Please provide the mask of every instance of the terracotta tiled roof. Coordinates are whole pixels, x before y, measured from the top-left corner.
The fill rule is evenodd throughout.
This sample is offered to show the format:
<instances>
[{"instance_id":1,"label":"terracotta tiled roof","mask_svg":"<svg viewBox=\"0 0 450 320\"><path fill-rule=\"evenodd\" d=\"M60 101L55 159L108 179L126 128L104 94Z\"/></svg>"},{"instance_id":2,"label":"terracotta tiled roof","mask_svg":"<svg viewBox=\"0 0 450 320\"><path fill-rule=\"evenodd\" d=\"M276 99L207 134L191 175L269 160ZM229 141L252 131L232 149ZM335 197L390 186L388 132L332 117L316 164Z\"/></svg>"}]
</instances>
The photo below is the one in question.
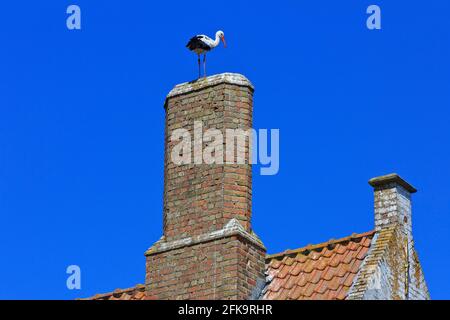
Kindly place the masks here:
<instances>
[{"instance_id":1,"label":"terracotta tiled roof","mask_svg":"<svg viewBox=\"0 0 450 320\"><path fill-rule=\"evenodd\" d=\"M266 287L263 298L269 300L301 300L305 299L324 300L342 300L346 298L363 261L368 253L375 231L357 234L338 240L332 240L316 245L312 245L299 249L286 251L282 253L267 256L266 260L270 283Z\"/></svg>"},{"instance_id":2,"label":"terracotta tiled roof","mask_svg":"<svg viewBox=\"0 0 450 320\"><path fill-rule=\"evenodd\" d=\"M145 286L143 285L138 285L134 287L126 289L117 289L114 291L109 293L103 294L98 294L85 300L145 300Z\"/></svg>"}]
</instances>

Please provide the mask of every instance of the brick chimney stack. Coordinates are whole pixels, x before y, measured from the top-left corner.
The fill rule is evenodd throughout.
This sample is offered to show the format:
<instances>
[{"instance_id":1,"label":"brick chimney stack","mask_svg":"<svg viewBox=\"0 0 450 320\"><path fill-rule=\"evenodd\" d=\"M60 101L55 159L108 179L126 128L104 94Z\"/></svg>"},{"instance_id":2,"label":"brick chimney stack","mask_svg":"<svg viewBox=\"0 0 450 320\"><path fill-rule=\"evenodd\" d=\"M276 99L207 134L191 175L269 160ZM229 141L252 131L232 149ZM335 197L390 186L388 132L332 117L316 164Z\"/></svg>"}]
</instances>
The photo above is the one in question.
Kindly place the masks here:
<instances>
[{"instance_id":1,"label":"brick chimney stack","mask_svg":"<svg viewBox=\"0 0 450 320\"><path fill-rule=\"evenodd\" d=\"M414 187L404 180L397 174L391 174L374 178L369 181L369 183L374 189L375 226L376 230L379 231L388 226L398 225L406 236L407 235L410 240L412 235L412 220L411 199L411 195L417 191Z\"/></svg>"},{"instance_id":2,"label":"brick chimney stack","mask_svg":"<svg viewBox=\"0 0 450 320\"><path fill-rule=\"evenodd\" d=\"M165 102L166 118L165 149L165 171L163 215L163 236L146 253L146 284L147 296L151 299L248 299L256 296L264 281L264 261L266 249L251 228L252 169L248 160L249 150L249 143L245 143L246 162L239 164L230 164L226 161L207 164L199 151L203 150L214 142L205 138L199 144L195 137L211 128L223 135L223 142L216 151L222 148L225 155L227 129L249 130L252 126L253 86L243 75L227 73L213 76L193 82L177 85L168 95ZM180 141L173 141L173 132L180 129L184 131L182 140L187 142L184 146L193 148L187 159L193 159L190 163L174 163L173 158L174 149Z\"/></svg>"}]
</instances>

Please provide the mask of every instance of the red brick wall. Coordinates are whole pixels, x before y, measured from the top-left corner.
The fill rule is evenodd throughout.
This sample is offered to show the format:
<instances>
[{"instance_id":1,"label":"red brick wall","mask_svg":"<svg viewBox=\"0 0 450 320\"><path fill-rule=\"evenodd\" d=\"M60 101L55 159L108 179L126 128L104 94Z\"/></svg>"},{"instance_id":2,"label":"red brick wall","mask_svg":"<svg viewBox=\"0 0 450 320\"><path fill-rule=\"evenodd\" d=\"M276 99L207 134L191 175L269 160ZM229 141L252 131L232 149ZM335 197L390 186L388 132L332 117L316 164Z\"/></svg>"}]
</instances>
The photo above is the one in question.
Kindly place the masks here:
<instances>
[{"instance_id":1,"label":"red brick wall","mask_svg":"<svg viewBox=\"0 0 450 320\"><path fill-rule=\"evenodd\" d=\"M146 266L146 278L148 299L248 299L256 285L256 280L264 275L264 261L261 257L266 254L262 249L236 236L198 244L148 256Z\"/></svg>"},{"instance_id":2,"label":"red brick wall","mask_svg":"<svg viewBox=\"0 0 450 320\"><path fill-rule=\"evenodd\" d=\"M166 139L165 162L164 207L164 235L168 241L213 231L221 228L233 217L241 221L246 230L251 230L251 165L247 164L242 165L204 164L177 165L172 162L171 155L172 148L179 142L171 142L172 131L179 128L186 128L194 138L194 121L202 121L204 131L210 128L220 129L225 139L225 130L238 128L246 130L252 127L252 88L223 83L168 99L166 106Z\"/></svg>"}]
</instances>

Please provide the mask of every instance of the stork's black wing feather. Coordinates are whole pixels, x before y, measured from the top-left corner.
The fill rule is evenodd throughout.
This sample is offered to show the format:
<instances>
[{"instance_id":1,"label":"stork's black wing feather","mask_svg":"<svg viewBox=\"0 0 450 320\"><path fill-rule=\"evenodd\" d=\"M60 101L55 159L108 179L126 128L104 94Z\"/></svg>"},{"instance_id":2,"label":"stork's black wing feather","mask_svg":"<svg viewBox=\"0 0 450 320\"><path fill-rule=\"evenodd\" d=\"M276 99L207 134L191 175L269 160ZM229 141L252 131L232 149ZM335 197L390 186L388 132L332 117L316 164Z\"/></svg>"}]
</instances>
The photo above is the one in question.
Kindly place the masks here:
<instances>
[{"instance_id":1,"label":"stork's black wing feather","mask_svg":"<svg viewBox=\"0 0 450 320\"><path fill-rule=\"evenodd\" d=\"M206 43L202 41L203 37L198 35L193 37L189 40L189 41L186 46L188 49L192 51L197 49L201 49L207 51L208 51L212 48L206 44Z\"/></svg>"}]
</instances>

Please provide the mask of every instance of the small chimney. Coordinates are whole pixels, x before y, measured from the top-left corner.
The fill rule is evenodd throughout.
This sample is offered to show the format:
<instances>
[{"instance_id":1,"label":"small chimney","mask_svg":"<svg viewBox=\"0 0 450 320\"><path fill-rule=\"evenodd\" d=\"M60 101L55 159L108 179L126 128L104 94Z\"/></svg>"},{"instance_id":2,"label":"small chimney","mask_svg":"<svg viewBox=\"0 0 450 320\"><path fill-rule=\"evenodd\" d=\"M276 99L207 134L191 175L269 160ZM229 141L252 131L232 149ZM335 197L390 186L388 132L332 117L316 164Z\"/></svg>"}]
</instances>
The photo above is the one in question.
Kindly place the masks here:
<instances>
[{"instance_id":1,"label":"small chimney","mask_svg":"<svg viewBox=\"0 0 450 320\"><path fill-rule=\"evenodd\" d=\"M412 230L411 194L418 192L414 187L403 179L396 173L374 178L369 180L369 184L374 188L375 229L378 231L388 226L398 225L402 226L402 230L411 240Z\"/></svg>"}]
</instances>

